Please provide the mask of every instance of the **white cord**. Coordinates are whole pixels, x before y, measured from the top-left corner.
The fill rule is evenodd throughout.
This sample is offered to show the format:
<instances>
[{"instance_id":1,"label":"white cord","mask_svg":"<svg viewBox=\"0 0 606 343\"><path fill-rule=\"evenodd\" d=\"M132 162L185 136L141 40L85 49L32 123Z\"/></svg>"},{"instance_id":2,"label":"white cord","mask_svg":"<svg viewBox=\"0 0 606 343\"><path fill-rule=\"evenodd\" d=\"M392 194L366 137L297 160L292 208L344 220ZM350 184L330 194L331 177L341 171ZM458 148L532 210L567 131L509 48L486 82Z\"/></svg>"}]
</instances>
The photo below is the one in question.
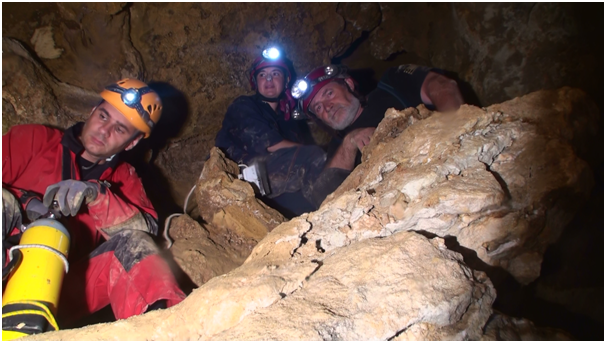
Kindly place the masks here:
<instances>
[{"instance_id":1,"label":"white cord","mask_svg":"<svg viewBox=\"0 0 606 343\"><path fill-rule=\"evenodd\" d=\"M24 245L18 245L14 246L9 249L9 261L12 261L13 257L12 256L12 252L17 249L35 248L39 248L52 252L61 258L65 266L65 271L67 275L69 268L69 264L66 257L59 251L51 247L45 245L37 244L26 244Z\"/></svg>"},{"instance_id":2,"label":"white cord","mask_svg":"<svg viewBox=\"0 0 606 343\"><path fill-rule=\"evenodd\" d=\"M175 213L166 218L164 232L164 237L169 244L168 245L166 249L170 249L172 246L174 242L170 237L169 233L169 229L170 221L174 218L187 213L187 208L189 199L191 195L196 187L196 185L194 185L189 192L185 200L183 209L183 213Z\"/></svg>"}]
</instances>

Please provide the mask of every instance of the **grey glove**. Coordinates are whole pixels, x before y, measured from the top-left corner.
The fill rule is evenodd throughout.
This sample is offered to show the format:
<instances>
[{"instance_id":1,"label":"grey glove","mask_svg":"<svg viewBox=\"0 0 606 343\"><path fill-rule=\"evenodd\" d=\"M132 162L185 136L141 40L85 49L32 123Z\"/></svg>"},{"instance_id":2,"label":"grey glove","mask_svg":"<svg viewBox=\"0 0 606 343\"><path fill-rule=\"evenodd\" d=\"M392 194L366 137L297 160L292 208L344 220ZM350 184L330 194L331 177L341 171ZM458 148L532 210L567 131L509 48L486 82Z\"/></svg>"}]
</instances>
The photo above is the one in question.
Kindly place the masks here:
<instances>
[{"instance_id":1,"label":"grey glove","mask_svg":"<svg viewBox=\"0 0 606 343\"><path fill-rule=\"evenodd\" d=\"M46 215L48 213L49 209L48 207L44 206L44 205L41 201L36 198L33 198L27 203L26 208L26 213L27 217L30 221L34 221L42 216Z\"/></svg>"},{"instance_id":2,"label":"grey glove","mask_svg":"<svg viewBox=\"0 0 606 343\"><path fill-rule=\"evenodd\" d=\"M65 180L49 186L48 185L43 200L44 206L48 207L52 204L53 200L57 201L61 213L65 216L70 215L75 216L79 210L84 199L87 205L88 204L97 198L99 191L99 183L94 182L71 180Z\"/></svg>"}]
</instances>

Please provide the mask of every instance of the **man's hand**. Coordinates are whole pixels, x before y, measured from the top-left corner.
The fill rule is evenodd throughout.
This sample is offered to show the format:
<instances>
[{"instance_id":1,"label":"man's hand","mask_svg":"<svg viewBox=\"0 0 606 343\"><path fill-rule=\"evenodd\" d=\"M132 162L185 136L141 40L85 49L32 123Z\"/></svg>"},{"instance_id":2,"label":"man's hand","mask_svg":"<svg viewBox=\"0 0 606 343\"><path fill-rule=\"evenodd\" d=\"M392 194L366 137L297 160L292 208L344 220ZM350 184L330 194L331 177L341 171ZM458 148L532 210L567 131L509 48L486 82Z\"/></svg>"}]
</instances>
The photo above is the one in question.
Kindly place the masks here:
<instances>
[{"instance_id":1,"label":"man's hand","mask_svg":"<svg viewBox=\"0 0 606 343\"><path fill-rule=\"evenodd\" d=\"M344 169L349 171L353 170L358 149L360 152L364 146L368 145L375 130L375 127L366 127L353 130L345 136L343 142L336 152L332 159L328 162L325 168L337 168Z\"/></svg>"},{"instance_id":2,"label":"man's hand","mask_svg":"<svg viewBox=\"0 0 606 343\"><path fill-rule=\"evenodd\" d=\"M371 138L376 128L372 127L367 127L363 128L359 128L352 131L346 135L343 144L346 144L346 142L356 147L361 152L363 147L369 144Z\"/></svg>"},{"instance_id":3,"label":"man's hand","mask_svg":"<svg viewBox=\"0 0 606 343\"><path fill-rule=\"evenodd\" d=\"M97 198L99 190L99 184L95 182L80 181L72 180L65 180L49 186L48 185L43 200L44 206L48 207L52 204L53 200L57 200L61 213L65 216L75 216L79 210L84 199L87 205L88 204Z\"/></svg>"}]
</instances>

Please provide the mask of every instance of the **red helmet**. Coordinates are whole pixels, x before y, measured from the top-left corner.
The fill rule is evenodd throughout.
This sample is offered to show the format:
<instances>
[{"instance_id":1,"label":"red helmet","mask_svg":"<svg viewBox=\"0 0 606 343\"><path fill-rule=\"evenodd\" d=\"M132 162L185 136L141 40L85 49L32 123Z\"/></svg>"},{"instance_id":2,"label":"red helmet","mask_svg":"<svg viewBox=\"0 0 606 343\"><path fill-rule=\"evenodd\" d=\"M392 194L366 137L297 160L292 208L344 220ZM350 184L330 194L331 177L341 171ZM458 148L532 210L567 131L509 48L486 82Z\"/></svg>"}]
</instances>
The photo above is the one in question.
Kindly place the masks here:
<instances>
[{"instance_id":1,"label":"red helmet","mask_svg":"<svg viewBox=\"0 0 606 343\"><path fill-rule=\"evenodd\" d=\"M308 73L303 79L300 79L295 82L291 89L292 96L298 100L299 107L304 113L309 114L308 108L310 103L319 90L325 85L336 79L345 79L350 77L347 73L347 67L340 65L325 65L317 68Z\"/></svg>"},{"instance_id":2,"label":"red helmet","mask_svg":"<svg viewBox=\"0 0 606 343\"><path fill-rule=\"evenodd\" d=\"M283 69L285 74L285 86L288 84L291 78L291 74L290 69L286 63L285 59L277 48L270 48L264 50L262 55L256 58L252 65L251 69L250 67L249 81L253 91L257 89L256 77L255 77L258 71L264 68L274 66L279 67Z\"/></svg>"}]
</instances>

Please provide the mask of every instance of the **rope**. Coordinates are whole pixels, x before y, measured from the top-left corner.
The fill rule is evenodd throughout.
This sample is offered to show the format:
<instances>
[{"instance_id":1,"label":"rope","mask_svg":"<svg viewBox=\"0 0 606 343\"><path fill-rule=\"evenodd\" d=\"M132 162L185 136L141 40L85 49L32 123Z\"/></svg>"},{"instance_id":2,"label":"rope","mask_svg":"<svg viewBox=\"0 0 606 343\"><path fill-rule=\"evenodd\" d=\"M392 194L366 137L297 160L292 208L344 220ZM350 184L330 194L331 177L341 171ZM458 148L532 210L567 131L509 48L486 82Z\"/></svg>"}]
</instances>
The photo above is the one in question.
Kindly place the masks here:
<instances>
[{"instance_id":1,"label":"rope","mask_svg":"<svg viewBox=\"0 0 606 343\"><path fill-rule=\"evenodd\" d=\"M172 214L168 217L167 218L165 222L164 233L164 237L168 243L168 245L166 249L170 249L172 246L174 242L170 237L169 232L169 228L170 222L172 218L177 217L183 214L186 214L189 200L190 197L196 187L196 185L194 185L189 192L185 200L183 209L183 213L176 213Z\"/></svg>"},{"instance_id":2,"label":"rope","mask_svg":"<svg viewBox=\"0 0 606 343\"><path fill-rule=\"evenodd\" d=\"M59 251L55 249L45 245L37 244L27 244L23 245L18 245L14 246L9 249L9 256L10 260L9 261L13 259L12 254L13 251L17 249L36 248L38 248L46 250L51 252L55 254L60 258L61 258L65 266L65 272L68 273L69 268L69 264L66 257Z\"/></svg>"}]
</instances>

